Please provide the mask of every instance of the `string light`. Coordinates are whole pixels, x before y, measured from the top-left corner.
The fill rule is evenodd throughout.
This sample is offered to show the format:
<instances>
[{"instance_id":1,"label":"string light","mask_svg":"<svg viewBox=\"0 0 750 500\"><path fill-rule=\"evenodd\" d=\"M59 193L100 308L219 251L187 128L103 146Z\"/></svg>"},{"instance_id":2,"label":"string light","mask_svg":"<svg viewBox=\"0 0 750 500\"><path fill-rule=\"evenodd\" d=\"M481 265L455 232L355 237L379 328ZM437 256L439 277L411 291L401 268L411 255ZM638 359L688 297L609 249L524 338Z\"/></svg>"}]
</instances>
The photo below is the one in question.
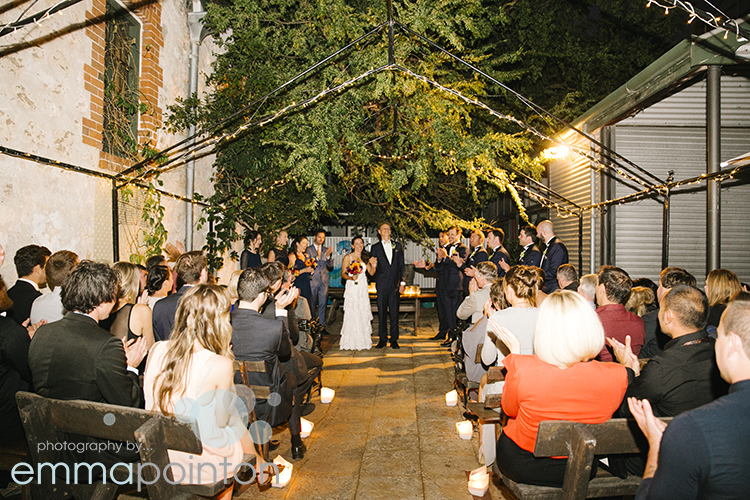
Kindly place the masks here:
<instances>
[{"instance_id":1,"label":"string light","mask_svg":"<svg viewBox=\"0 0 750 500\"><path fill-rule=\"evenodd\" d=\"M737 42L747 42L750 32L740 27L736 21L727 17L716 16L708 12L703 11L693 6L692 3L680 0L648 0L646 7L650 7L652 3L660 7L665 9L665 14L668 14L671 9L676 8L687 12L690 16L687 24L691 24L693 20L697 18L706 24L712 27L725 30L724 39L727 39L729 33L732 32L736 35Z\"/></svg>"}]
</instances>

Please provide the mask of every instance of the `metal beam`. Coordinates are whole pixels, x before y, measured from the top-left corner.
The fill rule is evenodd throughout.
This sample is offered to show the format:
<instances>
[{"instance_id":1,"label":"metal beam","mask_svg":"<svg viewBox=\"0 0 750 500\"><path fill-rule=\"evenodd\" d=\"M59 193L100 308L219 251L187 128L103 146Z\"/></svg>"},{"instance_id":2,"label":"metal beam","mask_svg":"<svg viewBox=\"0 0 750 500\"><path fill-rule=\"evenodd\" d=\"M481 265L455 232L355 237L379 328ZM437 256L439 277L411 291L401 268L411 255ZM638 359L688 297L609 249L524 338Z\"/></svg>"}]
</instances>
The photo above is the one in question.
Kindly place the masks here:
<instances>
[{"instance_id":1,"label":"metal beam","mask_svg":"<svg viewBox=\"0 0 750 500\"><path fill-rule=\"evenodd\" d=\"M712 174L720 171L721 139L721 111L720 107L721 89L721 66L716 65L708 67L707 77L706 106L707 173ZM721 183L715 179L707 182L706 254L706 273L716 269L720 268L720 240L721 202L720 197Z\"/></svg>"}]
</instances>

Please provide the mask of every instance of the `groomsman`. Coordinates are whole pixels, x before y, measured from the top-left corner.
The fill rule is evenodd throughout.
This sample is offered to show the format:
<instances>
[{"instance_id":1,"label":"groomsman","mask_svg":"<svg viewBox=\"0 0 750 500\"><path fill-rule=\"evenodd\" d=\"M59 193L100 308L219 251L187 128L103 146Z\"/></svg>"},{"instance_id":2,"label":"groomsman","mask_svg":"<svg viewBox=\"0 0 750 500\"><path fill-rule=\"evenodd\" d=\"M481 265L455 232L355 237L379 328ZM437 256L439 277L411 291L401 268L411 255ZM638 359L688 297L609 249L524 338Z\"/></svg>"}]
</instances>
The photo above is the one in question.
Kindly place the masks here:
<instances>
[{"instance_id":1,"label":"groomsman","mask_svg":"<svg viewBox=\"0 0 750 500\"><path fill-rule=\"evenodd\" d=\"M325 319L329 285L329 271L333 270L332 252L333 248L324 245L326 234L324 229L318 229L315 234L313 245L307 247L306 253L309 256L316 259L317 265L312 274L310 283L312 296L311 313L317 316L324 335L330 334L325 328L326 326Z\"/></svg>"},{"instance_id":2,"label":"groomsman","mask_svg":"<svg viewBox=\"0 0 750 500\"><path fill-rule=\"evenodd\" d=\"M431 340L445 340L448 332L448 325L445 317L443 305L443 296L445 292L445 268L442 266L436 266L437 262L425 263L424 258L414 262L415 267L428 271L434 268L436 273L436 283L435 287L436 297L436 305L439 321L439 330L437 335L431 338ZM440 258L441 250L443 255L447 255L447 249L450 243L446 232L440 231L438 239L438 258Z\"/></svg>"},{"instance_id":3,"label":"groomsman","mask_svg":"<svg viewBox=\"0 0 750 500\"><path fill-rule=\"evenodd\" d=\"M391 241L391 226L387 223L382 223L377 231L382 240L371 247L371 256L368 262L373 270L377 291L378 327L379 341L375 348L383 349L386 345L388 340L388 330L386 324L387 319L390 319L390 344L393 349L398 349L399 328L398 319L400 294L405 290L405 273L404 254L401 243Z\"/></svg>"},{"instance_id":4,"label":"groomsman","mask_svg":"<svg viewBox=\"0 0 750 500\"><path fill-rule=\"evenodd\" d=\"M478 230L473 230L469 239L470 240L471 250L462 267L463 272L469 279L464 278L464 295L465 297L469 295L469 284L471 280L476 274L476 266L481 262L488 261L488 255L483 246L485 238L483 233Z\"/></svg>"},{"instance_id":5,"label":"groomsman","mask_svg":"<svg viewBox=\"0 0 750 500\"><path fill-rule=\"evenodd\" d=\"M567 249L563 243L555 236L553 224L548 220L540 223L537 227L537 235L540 240L545 242L546 247L542 255L541 263L540 267L545 271L544 293L551 293L558 289L557 276L557 269L563 264L568 263L568 254Z\"/></svg>"},{"instance_id":6,"label":"groomsman","mask_svg":"<svg viewBox=\"0 0 750 500\"><path fill-rule=\"evenodd\" d=\"M541 253L539 249L536 245L536 228L533 226L521 226L518 237L519 243L522 249L517 260L517 265L524 265L534 267L540 267L541 259ZM504 273L508 271L511 267L509 263L501 262L500 265Z\"/></svg>"},{"instance_id":7,"label":"groomsman","mask_svg":"<svg viewBox=\"0 0 750 500\"><path fill-rule=\"evenodd\" d=\"M449 245L445 250L441 249L438 252L438 262L435 267L443 270L445 285L441 306L444 310L444 316L446 323L448 339L440 345L449 346L456 335L457 318L456 313L464 297L464 279L469 280L462 271L461 267L468 256L468 248L460 242L461 230L457 227L451 227L448 232Z\"/></svg>"},{"instance_id":8,"label":"groomsman","mask_svg":"<svg viewBox=\"0 0 750 500\"><path fill-rule=\"evenodd\" d=\"M504 239L504 232L500 229L493 229L488 232L486 242L487 240L487 248L492 250L489 253L489 260L497 266L498 270L498 278L504 277L507 269L509 269L511 260L509 254L503 245ZM503 267L504 262L507 266Z\"/></svg>"}]
</instances>

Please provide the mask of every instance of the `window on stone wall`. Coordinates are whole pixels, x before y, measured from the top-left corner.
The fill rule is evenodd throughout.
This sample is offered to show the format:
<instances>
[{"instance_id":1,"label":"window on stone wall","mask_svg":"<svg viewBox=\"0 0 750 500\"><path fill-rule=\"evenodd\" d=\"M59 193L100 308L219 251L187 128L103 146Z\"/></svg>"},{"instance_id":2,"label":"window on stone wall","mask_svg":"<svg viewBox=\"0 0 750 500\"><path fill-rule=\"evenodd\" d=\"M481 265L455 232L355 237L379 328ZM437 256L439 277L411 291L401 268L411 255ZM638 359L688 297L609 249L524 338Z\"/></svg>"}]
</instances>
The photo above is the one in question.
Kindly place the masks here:
<instances>
[{"instance_id":1,"label":"window on stone wall","mask_svg":"<svg viewBox=\"0 0 750 500\"><path fill-rule=\"evenodd\" d=\"M103 130L103 151L122 158L135 159L138 151L139 83L140 40L140 26L135 17L114 0L107 0L106 7L107 19L105 31L105 56Z\"/></svg>"}]
</instances>

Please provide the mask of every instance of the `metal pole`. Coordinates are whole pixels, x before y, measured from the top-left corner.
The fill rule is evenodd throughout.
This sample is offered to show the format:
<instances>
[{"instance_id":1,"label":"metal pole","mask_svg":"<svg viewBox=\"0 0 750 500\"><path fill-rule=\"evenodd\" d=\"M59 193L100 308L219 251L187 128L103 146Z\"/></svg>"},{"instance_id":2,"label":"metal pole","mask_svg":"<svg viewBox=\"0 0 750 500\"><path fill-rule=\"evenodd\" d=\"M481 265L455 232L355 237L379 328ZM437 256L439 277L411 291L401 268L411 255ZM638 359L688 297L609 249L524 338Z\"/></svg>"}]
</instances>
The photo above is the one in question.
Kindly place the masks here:
<instances>
[{"instance_id":1,"label":"metal pole","mask_svg":"<svg viewBox=\"0 0 750 500\"><path fill-rule=\"evenodd\" d=\"M712 174L720 171L721 135L721 112L720 108L721 86L721 66L717 65L708 66L707 79L707 92L706 97L707 173ZM707 256L706 261L706 274L712 270L720 268L720 247L721 185L719 181L707 181L707 196L706 245Z\"/></svg>"},{"instance_id":2,"label":"metal pole","mask_svg":"<svg viewBox=\"0 0 750 500\"><path fill-rule=\"evenodd\" d=\"M119 262L119 217L118 194L118 189L116 185L116 180L112 178L112 205L113 249L113 262Z\"/></svg>"},{"instance_id":3,"label":"metal pole","mask_svg":"<svg viewBox=\"0 0 750 500\"><path fill-rule=\"evenodd\" d=\"M393 11L392 0L388 0L387 4L388 12L388 20L389 42L388 52L389 60L389 65L395 64L394 43L394 28Z\"/></svg>"},{"instance_id":4,"label":"metal pole","mask_svg":"<svg viewBox=\"0 0 750 500\"><path fill-rule=\"evenodd\" d=\"M578 269L579 275L582 275L583 263L583 257L582 253L583 245L583 217L584 211L579 209L578 240Z\"/></svg>"},{"instance_id":5,"label":"metal pole","mask_svg":"<svg viewBox=\"0 0 750 500\"><path fill-rule=\"evenodd\" d=\"M666 268L669 264L669 242L670 220L670 206L671 188L667 187L666 193L664 197L663 214L662 239L662 269ZM668 174L667 182L672 182L674 177L674 171L670 170Z\"/></svg>"}]
</instances>

